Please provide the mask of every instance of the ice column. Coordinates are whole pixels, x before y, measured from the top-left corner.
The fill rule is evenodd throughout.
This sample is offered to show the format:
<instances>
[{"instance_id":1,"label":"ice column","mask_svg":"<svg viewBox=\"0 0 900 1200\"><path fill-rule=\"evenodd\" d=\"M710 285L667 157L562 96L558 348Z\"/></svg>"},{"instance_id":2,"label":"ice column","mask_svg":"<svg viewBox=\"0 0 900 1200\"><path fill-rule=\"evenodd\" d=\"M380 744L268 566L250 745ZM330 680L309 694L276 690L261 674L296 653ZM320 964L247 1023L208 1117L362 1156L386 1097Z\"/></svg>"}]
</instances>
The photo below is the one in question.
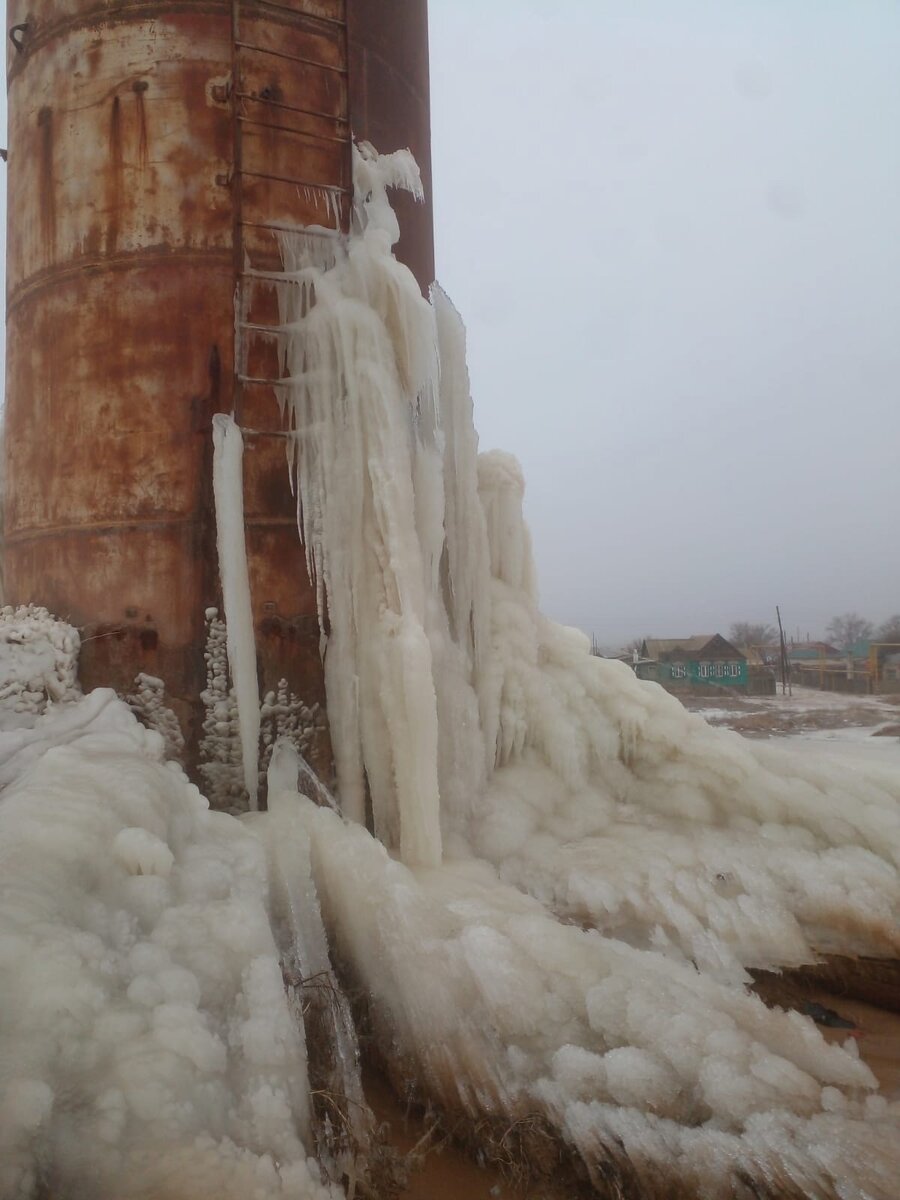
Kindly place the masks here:
<instances>
[{"instance_id":1,"label":"ice column","mask_svg":"<svg viewBox=\"0 0 900 1200\"><path fill-rule=\"evenodd\" d=\"M230 415L216 414L213 418L213 437L214 445L213 478L217 531L217 545L227 633L227 653L237 701L244 779L252 811L258 809L258 753L260 726L260 709L254 632L244 530L242 465L243 442L240 430Z\"/></svg>"}]
</instances>

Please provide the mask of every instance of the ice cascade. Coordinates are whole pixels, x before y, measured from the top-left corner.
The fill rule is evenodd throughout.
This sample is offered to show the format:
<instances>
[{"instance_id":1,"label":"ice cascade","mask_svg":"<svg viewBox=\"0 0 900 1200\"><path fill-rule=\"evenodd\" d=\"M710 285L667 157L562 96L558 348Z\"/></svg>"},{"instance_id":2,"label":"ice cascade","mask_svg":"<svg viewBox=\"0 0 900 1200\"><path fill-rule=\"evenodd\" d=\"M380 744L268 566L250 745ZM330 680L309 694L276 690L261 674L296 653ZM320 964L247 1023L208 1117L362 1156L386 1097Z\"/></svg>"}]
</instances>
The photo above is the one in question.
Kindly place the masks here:
<instances>
[{"instance_id":1,"label":"ice cascade","mask_svg":"<svg viewBox=\"0 0 900 1200\"><path fill-rule=\"evenodd\" d=\"M857 1198L891 1196L893 1168L884 1147L898 1116L881 1098L864 1099L875 1082L849 1048L828 1047L808 1019L768 1011L743 989L747 967L810 963L823 951L885 955L900 949L900 783L886 770L842 773L714 729L623 665L592 658L587 638L542 617L522 501L525 481L513 457L477 453L461 321L439 288L427 302L391 250L399 234L386 189L420 186L408 153L380 156L364 144L354 151L355 199L351 237L325 238L318 231L280 234L284 270L264 277L279 297L282 404L300 529L318 596L340 806L346 818L298 801L326 923L349 973L368 998L377 1044L445 1108L484 1121L537 1117L577 1149L595 1183L612 1170L624 1185L650 1186L666 1173L708 1197L755 1195ZM363 828L369 798L378 844Z\"/></svg>"}]
</instances>

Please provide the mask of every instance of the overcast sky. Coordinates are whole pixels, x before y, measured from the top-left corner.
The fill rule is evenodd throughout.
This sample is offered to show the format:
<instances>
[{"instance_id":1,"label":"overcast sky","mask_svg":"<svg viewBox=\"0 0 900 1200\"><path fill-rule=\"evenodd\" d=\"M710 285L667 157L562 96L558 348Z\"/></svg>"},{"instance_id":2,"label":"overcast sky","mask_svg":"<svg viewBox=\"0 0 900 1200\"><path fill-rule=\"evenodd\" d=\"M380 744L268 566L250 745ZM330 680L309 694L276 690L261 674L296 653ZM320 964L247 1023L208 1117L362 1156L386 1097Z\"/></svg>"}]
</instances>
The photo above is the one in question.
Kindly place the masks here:
<instances>
[{"instance_id":1,"label":"overcast sky","mask_svg":"<svg viewBox=\"0 0 900 1200\"><path fill-rule=\"evenodd\" d=\"M771 620L779 602L789 630L819 634L834 613L855 608L877 622L900 608L900 551L897 544L900 454L900 4L896 0L481 0L430 0L437 273L467 321L472 382L482 446L511 449L524 463L544 609L613 645L631 636L723 631L735 620Z\"/></svg>"},{"instance_id":2,"label":"overcast sky","mask_svg":"<svg viewBox=\"0 0 900 1200\"><path fill-rule=\"evenodd\" d=\"M790 632L820 634L833 614L854 608L877 622L900 608L900 550L897 543L900 448L900 2L890 0L430 0L433 141L438 275L466 320L473 391L482 448L501 446L521 458L528 482L527 502L545 611L612 644L635 635L672 636L726 630L734 620L772 620L779 602Z\"/></svg>"}]
</instances>

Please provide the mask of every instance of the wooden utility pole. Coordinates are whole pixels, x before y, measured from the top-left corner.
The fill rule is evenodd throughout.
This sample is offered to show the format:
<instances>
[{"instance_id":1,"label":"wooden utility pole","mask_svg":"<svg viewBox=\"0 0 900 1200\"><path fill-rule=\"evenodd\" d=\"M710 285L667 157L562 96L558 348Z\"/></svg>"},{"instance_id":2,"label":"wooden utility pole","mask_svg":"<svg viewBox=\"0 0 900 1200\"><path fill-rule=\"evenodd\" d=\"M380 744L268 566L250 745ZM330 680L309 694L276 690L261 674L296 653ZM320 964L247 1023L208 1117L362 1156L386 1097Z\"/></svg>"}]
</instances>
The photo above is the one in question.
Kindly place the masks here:
<instances>
[{"instance_id":1,"label":"wooden utility pole","mask_svg":"<svg viewBox=\"0 0 900 1200\"><path fill-rule=\"evenodd\" d=\"M780 649L782 680L782 694L786 694L792 695L792 690L790 676L790 662L788 656L783 626L779 606L776 606L776 612L778 624L780 640Z\"/></svg>"}]
</instances>

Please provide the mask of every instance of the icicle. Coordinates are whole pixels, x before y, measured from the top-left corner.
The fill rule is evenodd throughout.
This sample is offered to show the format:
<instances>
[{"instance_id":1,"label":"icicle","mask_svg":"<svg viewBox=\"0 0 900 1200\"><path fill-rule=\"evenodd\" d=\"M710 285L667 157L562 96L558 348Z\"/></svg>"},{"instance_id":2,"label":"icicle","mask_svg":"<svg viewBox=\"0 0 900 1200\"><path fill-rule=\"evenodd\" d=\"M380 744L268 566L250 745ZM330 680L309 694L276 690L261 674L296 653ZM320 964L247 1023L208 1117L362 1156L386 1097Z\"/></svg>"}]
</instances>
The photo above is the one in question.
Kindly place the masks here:
<instances>
[{"instance_id":1,"label":"icicle","mask_svg":"<svg viewBox=\"0 0 900 1200\"><path fill-rule=\"evenodd\" d=\"M293 432L298 510L308 561L317 583L321 625L329 630L325 646L325 671L329 713L342 812L358 822L365 820L367 789L378 834L410 863L432 866L441 861L438 707L433 653L442 641L441 615L433 605L444 535L440 442L436 424L437 364L434 314L410 273L393 259L389 249L398 232L385 190L393 181L420 191L417 168L407 152L379 159L356 152L356 225L365 232L348 244L299 234L280 234L285 270L277 290L286 349L285 376L280 382Z\"/></svg>"},{"instance_id":2,"label":"icicle","mask_svg":"<svg viewBox=\"0 0 900 1200\"><path fill-rule=\"evenodd\" d=\"M334 803L294 745L282 738L275 743L268 771L269 812L261 827L269 848L274 907L278 917L286 982L302 1001L305 1021L313 1035L309 1048L311 1073L318 1087L326 1090L333 1104L342 1106L342 1118L320 1131L319 1155L337 1176L351 1175L369 1151L375 1123L363 1093L360 1052L349 1003L334 973L329 956L328 943L311 869L309 836L298 815L310 801L297 793L298 778L307 785L313 780L326 804Z\"/></svg>"},{"instance_id":3,"label":"icicle","mask_svg":"<svg viewBox=\"0 0 900 1200\"><path fill-rule=\"evenodd\" d=\"M228 658L237 700L244 778L251 810L258 808L258 760L260 712L255 643L244 528L242 463L243 443L240 431L231 416L217 413L213 418L214 459L213 478L217 527L217 545L227 633Z\"/></svg>"}]
</instances>

